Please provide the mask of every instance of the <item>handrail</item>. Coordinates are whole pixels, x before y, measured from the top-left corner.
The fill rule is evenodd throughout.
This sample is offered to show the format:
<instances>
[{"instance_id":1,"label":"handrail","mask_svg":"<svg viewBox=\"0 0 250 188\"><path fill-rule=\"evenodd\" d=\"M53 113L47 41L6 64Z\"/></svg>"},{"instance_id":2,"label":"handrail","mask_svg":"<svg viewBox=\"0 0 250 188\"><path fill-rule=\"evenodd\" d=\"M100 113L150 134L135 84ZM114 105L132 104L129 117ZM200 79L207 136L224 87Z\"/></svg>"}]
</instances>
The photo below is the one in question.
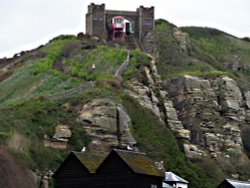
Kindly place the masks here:
<instances>
[{"instance_id":1,"label":"handrail","mask_svg":"<svg viewBox=\"0 0 250 188\"><path fill-rule=\"evenodd\" d=\"M87 89L91 87L95 86L96 82L94 81L89 81L89 82L72 89L67 90L65 91L50 95L49 98L55 98L64 97L68 97L73 95L79 92ZM129 64L130 56L130 52L131 51L127 50L127 56L125 60L117 70L114 76L116 77L118 76L122 76L122 75L126 70Z\"/></svg>"},{"instance_id":2,"label":"handrail","mask_svg":"<svg viewBox=\"0 0 250 188\"><path fill-rule=\"evenodd\" d=\"M80 92L81 91L85 90L91 87L95 86L96 82L94 81L88 81L90 82L81 85L75 88L67 90L66 91L57 93L50 96L49 97L49 98L53 98L66 97L71 96L75 94Z\"/></svg>"},{"instance_id":3,"label":"handrail","mask_svg":"<svg viewBox=\"0 0 250 188\"><path fill-rule=\"evenodd\" d=\"M117 70L115 74L115 78L117 76L122 76L122 75L126 70L129 64L130 56L130 52L128 49L127 54L127 58L126 59Z\"/></svg>"}]
</instances>

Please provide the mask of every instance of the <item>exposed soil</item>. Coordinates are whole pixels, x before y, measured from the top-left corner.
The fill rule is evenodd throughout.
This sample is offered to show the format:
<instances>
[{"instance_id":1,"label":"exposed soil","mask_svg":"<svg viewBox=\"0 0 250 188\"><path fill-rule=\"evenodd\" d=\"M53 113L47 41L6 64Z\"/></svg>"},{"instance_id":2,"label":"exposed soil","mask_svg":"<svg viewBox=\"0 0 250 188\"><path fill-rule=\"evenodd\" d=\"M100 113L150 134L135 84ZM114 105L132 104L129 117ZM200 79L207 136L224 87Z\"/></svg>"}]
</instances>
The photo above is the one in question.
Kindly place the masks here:
<instances>
[{"instance_id":1,"label":"exposed soil","mask_svg":"<svg viewBox=\"0 0 250 188\"><path fill-rule=\"evenodd\" d=\"M7 188L37 188L36 184L35 183L34 178L31 172L16 161L14 159L10 154L3 149L0 148L0 187Z\"/></svg>"}]
</instances>

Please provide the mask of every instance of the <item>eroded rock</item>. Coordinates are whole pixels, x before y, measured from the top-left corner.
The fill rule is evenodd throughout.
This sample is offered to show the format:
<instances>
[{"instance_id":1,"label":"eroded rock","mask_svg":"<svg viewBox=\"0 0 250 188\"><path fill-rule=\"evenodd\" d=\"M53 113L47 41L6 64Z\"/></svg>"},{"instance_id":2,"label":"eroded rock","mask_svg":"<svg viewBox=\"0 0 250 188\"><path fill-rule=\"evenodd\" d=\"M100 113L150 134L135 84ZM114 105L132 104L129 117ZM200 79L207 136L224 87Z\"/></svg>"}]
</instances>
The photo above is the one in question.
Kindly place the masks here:
<instances>
[{"instance_id":1,"label":"eroded rock","mask_svg":"<svg viewBox=\"0 0 250 188\"><path fill-rule=\"evenodd\" d=\"M69 126L65 125L58 125L56 128L55 133L53 137L53 139L60 141L63 141L68 142L68 139L72 136L71 129L70 131Z\"/></svg>"},{"instance_id":2,"label":"eroded rock","mask_svg":"<svg viewBox=\"0 0 250 188\"><path fill-rule=\"evenodd\" d=\"M216 152L235 150L239 152L243 151L241 136L241 131L240 127L247 123L246 121L250 121L250 111L244 109L244 105L249 108L250 95L247 91L244 95L244 99L240 90L235 81L228 77L223 76L215 79L206 79L188 75L181 77L167 80L163 82L163 87L168 94L168 100L173 102L166 103L165 106L169 119L169 120L177 118L182 124L182 126L190 131L191 138L190 142L198 146L203 150L210 153L211 156L216 156ZM185 151L189 157L195 155L194 153L189 151L189 146L185 146ZM181 129L181 123L176 126L171 126L177 128Z\"/></svg>"},{"instance_id":3,"label":"eroded rock","mask_svg":"<svg viewBox=\"0 0 250 188\"><path fill-rule=\"evenodd\" d=\"M78 117L77 121L81 123L85 129L87 133L91 138L91 142L89 148L94 151L98 151L109 152L113 148L120 147L125 148L128 146L131 148L136 145L136 141L131 134L129 126L131 121L129 117L121 105L117 104L113 101L109 99L95 99L82 106L79 117Z\"/></svg>"}]
</instances>

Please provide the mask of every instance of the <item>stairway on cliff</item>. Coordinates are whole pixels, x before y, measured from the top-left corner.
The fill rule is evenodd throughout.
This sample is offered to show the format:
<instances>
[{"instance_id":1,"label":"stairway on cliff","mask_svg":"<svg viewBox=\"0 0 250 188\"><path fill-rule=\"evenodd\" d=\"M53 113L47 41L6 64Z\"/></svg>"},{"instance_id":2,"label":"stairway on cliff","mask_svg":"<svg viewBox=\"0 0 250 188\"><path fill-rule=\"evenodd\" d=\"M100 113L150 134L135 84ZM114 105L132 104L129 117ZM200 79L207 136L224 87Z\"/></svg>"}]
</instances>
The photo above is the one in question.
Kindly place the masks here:
<instances>
[{"instance_id":1,"label":"stairway on cliff","mask_svg":"<svg viewBox=\"0 0 250 188\"><path fill-rule=\"evenodd\" d=\"M127 48L131 50L138 48L138 46L135 39L133 34L129 34L131 35L126 35L125 37L125 41L127 45Z\"/></svg>"}]
</instances>

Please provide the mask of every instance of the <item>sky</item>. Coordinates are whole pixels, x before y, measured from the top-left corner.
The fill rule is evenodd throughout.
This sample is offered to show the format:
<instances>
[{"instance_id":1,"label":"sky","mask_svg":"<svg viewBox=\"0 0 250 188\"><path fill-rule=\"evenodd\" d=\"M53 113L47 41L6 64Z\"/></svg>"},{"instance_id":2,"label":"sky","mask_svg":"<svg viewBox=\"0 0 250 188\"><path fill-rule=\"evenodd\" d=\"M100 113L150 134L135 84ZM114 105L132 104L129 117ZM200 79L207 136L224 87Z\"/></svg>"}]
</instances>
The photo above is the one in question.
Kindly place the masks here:
<instances>
[{"instance_id":1,"label":"sky","mask_svg":"<svg viewBox=\"0 0 250 188\"><path fill-rule=\"evenodd\" d=\"M125 1L117 0L0 0L0 58L7 57L11 57L16 53L26 50L34 49L42 44L46 44L51 39L62 34L76 34L80 32L85 32L85 15L87 11L87 6L91 3L100 4L105 3L106 9L123 10L130 10L134 11L141 5L148 7L155 6L155 19L162 18L178 26L199 26L216 28L238 37L250 37L250 0L123 0Z\"/></svg>"}]
</instances>

